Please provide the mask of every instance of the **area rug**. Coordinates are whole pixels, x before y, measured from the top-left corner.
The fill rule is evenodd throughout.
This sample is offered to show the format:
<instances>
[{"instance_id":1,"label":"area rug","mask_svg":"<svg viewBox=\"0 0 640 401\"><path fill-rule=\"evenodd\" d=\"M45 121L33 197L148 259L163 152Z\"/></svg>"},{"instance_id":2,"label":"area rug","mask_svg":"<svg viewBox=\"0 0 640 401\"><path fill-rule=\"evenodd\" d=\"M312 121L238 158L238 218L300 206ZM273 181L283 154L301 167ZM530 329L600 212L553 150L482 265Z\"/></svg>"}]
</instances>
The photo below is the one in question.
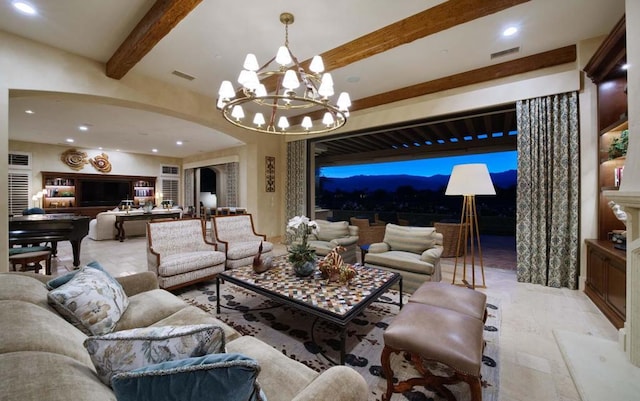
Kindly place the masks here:
<instances>
[{"instance_id":1,"label":"area rug","mask_svg":"<svg viewBox=\"0 0 640 401\"><path fill-rule=\"evenodd\" d=\"M229 283L221 284L221 314L217 317L244 335L251 335L269 344L291 358L301 362L319 372L327 369L339 359L339 332L335 326L308 314L277 303L255 293ZM369 401L380 401L387 387L380 364L380 357L383 346L383 332L398 312L398 291L390 290L353 320L347 327L346 352L346 365L355 369L364 377L370 388ZM497 401L499 384L498 347L500 320L499 304L489 298L489 316L485 325L484 339L486 343L482 369L483 401ZM176 293L185 301L215 315L216 311L215 283L209 283ZM424 387L415 387L412 391L393 395L392 401L435 401L445 399ZM391 360L396 379L420 376L403 354L396 354ZM469 388L466 382L448 386L458 401L470 400ZM428 365L439 374L450 374L444 366ZM404 294L403 303L407 301L408 295Z\"/></svg>"}]
</instances>

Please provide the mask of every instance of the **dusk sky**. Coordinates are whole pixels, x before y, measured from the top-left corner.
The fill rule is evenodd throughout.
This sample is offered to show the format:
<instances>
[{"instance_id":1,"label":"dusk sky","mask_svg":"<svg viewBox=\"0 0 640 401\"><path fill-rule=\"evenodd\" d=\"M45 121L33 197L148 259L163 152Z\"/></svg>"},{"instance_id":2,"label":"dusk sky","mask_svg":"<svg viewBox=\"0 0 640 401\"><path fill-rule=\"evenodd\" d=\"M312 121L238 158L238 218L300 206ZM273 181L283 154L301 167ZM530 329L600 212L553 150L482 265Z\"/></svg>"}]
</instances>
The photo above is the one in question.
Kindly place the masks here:
<instances>
[{"instance_id":1,"label":"dusk sky","mask_svg":"<svg viewBox=\"0 0 640 401\"><path fill-rule=\"evenodd\" d=\"M347 166L325 167L320 168L319 176L334 178L342 178L360 175L385 175L404 174L427 177L439 174L446 175L450 175L454 165L474 163L485 163L491 173L495 173L517 169L517 151L502 152L460 156L454 156L416 160L354 165Z\"/></svg>"}]
</instances>

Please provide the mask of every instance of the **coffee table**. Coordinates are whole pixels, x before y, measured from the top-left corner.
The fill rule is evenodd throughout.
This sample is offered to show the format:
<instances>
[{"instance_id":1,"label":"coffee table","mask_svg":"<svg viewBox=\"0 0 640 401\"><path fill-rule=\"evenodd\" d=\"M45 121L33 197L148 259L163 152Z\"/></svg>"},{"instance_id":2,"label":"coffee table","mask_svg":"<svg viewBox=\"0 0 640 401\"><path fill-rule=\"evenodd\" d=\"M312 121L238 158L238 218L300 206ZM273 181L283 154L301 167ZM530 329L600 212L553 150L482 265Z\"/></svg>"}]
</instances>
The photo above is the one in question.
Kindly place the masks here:
<instances>
[{"instance_id":1,"label":"coffee table","mask_svg":"<svg viewBox=\"0 0 640 401\"><path fill-rule=\"evenodd\" d=\"M373 267L363 266L357 266L358 275L348 284L343 284L334 282L328 283L326 279L322 278L319 271L309 277L299 277L295 275L285 256L274 258L273 267L260 275L253 272L252 266L246 266L225 271L217 275L216 284L217 314L220 314L220 281L226 281L264 296L275 301L300 310L328 321L339 327L340 331L340 364L344 365L345 357L346 327L352 320L396 283L399 284L400 293L402 293L402 278L400 274ZM398 307L402 308L402 297L399 297Z\"/></svg>"}]
</instances>

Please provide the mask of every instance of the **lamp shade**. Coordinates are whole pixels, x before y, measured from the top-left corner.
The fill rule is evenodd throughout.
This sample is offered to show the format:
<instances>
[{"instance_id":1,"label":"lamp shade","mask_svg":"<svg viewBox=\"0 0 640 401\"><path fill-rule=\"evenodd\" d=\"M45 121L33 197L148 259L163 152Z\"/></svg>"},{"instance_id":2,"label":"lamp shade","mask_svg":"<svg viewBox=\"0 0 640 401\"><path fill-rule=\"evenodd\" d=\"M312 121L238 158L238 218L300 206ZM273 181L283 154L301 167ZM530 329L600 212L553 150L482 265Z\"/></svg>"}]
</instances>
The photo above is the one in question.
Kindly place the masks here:
<instances>
[{"instance_id":1,"label":"lamp shade","mask_svg":"<svg viewBox=\"0 0 640 401\"><path fill-rule=\"evenodd\" d=\"M487 168L486 164L464 164L454 166L449 180L445 195L495 195L496 193Z\"/></svg>"}]
</instances>

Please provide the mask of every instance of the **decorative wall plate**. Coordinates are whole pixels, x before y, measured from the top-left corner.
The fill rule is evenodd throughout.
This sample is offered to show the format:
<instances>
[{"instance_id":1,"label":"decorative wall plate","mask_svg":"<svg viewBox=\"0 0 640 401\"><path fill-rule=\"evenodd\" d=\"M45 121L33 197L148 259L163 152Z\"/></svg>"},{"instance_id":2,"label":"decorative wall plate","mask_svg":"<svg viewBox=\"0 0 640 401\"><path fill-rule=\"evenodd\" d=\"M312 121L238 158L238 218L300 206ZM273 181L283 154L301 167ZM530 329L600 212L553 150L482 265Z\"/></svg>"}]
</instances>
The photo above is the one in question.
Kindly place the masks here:
<instances>
[{"instance_id":1,"label":"decorative wall plate","mask_svg":"<svg viewBox=\"0 0 640 401\"><path fill-rule=\"evenodd\" d=\"M87 159L87 153L85 152L79 151L75 149L69 149L61 154L61 161L72 169L77 171L82 169L89 161Z\"/></svg>"},{"instance_id":2,"label":"decorative wall plate","mask_svg":"<svg viewBox=\"0 0 640 401\"><path fill-rule=\"evenodd\" d=\"M99 171L104 173L108 173L112 171L112 166L108 159L108 155L104 153L101 153L103 154L93 157L95 158L89 159L89 160L95 169Z\"/></svg>"}]
</instances>

